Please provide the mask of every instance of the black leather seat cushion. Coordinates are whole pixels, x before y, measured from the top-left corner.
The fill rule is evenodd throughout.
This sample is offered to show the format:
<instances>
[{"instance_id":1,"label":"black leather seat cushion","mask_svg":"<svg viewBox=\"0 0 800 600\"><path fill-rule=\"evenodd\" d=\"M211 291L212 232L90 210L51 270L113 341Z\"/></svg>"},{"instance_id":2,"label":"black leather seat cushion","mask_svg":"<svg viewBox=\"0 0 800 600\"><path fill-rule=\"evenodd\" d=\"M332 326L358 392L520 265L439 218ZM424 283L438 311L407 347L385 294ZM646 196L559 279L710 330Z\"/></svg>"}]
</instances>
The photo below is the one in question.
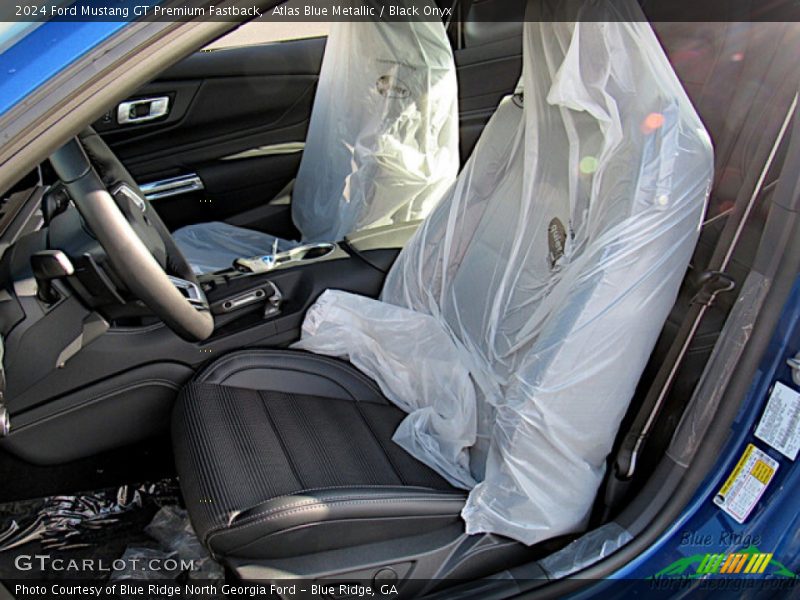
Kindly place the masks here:
<instances>
[{"instance_id":1,"label":"black leather seat cushion","mask_svg":"<svg viewBox=\"0 0 800 600\"><path fill-rule=\"evenodd\" d=\"M384 398L376 384L348 364L338 360L296 351L248 350L227 355L200 373L180 394L173 419L173 439L180 482L193 525L201 540L216 555L250 558L284 557L411 535L457 522L466 496L390 440L404 413Z\"/></svg>"}]
</instances>

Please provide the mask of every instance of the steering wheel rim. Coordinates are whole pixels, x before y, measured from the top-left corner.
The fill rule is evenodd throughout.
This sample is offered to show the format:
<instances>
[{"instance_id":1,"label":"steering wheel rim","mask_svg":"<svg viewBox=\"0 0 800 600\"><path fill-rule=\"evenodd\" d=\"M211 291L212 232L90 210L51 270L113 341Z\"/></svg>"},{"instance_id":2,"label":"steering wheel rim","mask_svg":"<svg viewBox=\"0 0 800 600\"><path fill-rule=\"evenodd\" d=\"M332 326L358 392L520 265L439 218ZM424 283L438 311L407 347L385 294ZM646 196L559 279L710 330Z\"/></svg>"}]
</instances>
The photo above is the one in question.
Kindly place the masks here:
<instances>
[{"instance_id":1,"label":"steering wheel rim","mask_svg":"<svg viewBox=\"0 0 800 600\"><path fill-rule=\"evenodd\" d=\"M158 262L124 214L95 169L79 139L75 137L53 154L50 160L58 176L69 192L80 213L105 251L116 274L129 290L178 335L189 341L204 341L214 332L214 321L203 291L191 271L185 272L185 278L170 276ZM143 202L144 210L151 209L143 198L138 198ZM127 186L132 193L138 193Z\"/></svg>"}]
</instances>

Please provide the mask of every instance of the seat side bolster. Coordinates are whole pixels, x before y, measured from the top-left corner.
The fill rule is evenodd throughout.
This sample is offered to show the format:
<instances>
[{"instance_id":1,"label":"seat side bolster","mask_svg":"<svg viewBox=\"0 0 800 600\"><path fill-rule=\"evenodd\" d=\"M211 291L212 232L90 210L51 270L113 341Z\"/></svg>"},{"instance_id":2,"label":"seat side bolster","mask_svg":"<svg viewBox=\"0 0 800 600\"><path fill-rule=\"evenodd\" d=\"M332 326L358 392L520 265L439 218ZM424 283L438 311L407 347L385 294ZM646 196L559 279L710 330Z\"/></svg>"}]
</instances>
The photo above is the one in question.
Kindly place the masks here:
<instances>
[{"instance_id":1,"label":"seat side bolster","mask_svg":"<svg viewBox=\"0 0 800 600\"><path fill-rule=\"evenodd\" d=\"M344 400L353 400L383 404L387 403L376 383L347 363L337 359L294 350L248 349L225 355L198 373L194 379L195 383L205 383L265 391L307 394Z\"/></svg>"},{"instance_id":2,"label":"seat side bolster","mask_svg":"<svg viewBox=\"0 0 800 600\"><path fill-rule=\"evenodd\" d=\"M215 554L232 555L248 555L254 546L270 545L285 545L286 540L277 539L284 533L289 537L300 528L347 522L347 539L321 541L320 548L350 545L374 540L379 522L394 523L407 519L430 517L443 519L443 524L458 518L466 498L464 493L438 491L424 487L359 486L310 490L269 500L232 516L227 526L210 530L203 541ZM403 531L393 527L393 536L403 535Z\"/></svg>"}]
</instances>

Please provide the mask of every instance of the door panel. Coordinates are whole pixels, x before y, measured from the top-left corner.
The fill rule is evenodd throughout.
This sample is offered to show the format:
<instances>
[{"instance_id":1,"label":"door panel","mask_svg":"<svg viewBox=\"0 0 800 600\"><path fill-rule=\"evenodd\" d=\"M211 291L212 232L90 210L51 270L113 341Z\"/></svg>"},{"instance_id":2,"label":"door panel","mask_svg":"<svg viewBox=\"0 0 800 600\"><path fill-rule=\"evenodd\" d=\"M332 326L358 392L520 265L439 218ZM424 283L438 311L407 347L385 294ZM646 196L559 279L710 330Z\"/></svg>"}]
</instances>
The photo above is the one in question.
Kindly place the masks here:
<instances>
[{"instance_id":1,"label":"door panel","mask_svg":"<svg viewBox=\"0 0 800 600\"><path fill-rule=\"evenodd\" d=\"M145 86L129 100L169 97L169 110L165 116L149 121L120 125L116 107L94 125L140 184L196 173L203 182L204 191L159 198L154 204L171 228L195 222L225 219L267 203L295 176L301 156L300 149L306 135L325 39L315 38L257 46L198 52L165 72L159 79ZM243 152L276 145L284 151L235 157ZM278 219L279 229L285 229L287 219ZM279 230L271 233L290 235L294 232Z\"/></svg>"},{"instance_id":2,"label":"door panel","mask_svg":"<svg viewBox=\"0 0 800 600\"><path fill-rule=\"evenodd\" d=\"M140 184L196 173L201 179L204 190L157 199L154 206L172 229L191 223L219 220L228 220L286 238L297 238L287 203L266 206L296 175L308 125L326 38L313 38L197 53L166 71L158 80L147 85L128 100L169 98L169 113L151 121L119 125L116 107L95 125ZM454 52L458 71L462 160L466 159L501 98L514 90L521 73L521 24L479 21L466 24L461 33L462 47ZM484 9L500 0L489 0L473 5L471 10Z\"/></svg>"}]
</instances>

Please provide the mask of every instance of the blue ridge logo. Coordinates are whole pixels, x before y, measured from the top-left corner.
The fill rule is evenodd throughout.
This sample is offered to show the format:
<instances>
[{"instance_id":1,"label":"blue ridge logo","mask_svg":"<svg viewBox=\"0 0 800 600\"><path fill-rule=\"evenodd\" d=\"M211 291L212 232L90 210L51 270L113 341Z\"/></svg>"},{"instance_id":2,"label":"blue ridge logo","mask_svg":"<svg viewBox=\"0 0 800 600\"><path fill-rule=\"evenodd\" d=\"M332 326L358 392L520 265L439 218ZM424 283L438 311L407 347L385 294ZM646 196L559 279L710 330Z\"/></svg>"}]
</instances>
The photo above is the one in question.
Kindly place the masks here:
<instances>
[{"instance_id":1,"label":"blue ridge logo","mask_svg":"<svg viewBox=\"0 0 800 600\"><path fill-rule=\"evenodd\" d=\"M679 578L698 578L716 575L725 576L737 576L758 575L793 579L797 579L798 575L789 569L783 564L775 559L772 553L765 553L755 546L749 547L734 553L714 553L696 554L682 558L672 563L649 578L650 579Z\"/></svg>"}]
</instances>

